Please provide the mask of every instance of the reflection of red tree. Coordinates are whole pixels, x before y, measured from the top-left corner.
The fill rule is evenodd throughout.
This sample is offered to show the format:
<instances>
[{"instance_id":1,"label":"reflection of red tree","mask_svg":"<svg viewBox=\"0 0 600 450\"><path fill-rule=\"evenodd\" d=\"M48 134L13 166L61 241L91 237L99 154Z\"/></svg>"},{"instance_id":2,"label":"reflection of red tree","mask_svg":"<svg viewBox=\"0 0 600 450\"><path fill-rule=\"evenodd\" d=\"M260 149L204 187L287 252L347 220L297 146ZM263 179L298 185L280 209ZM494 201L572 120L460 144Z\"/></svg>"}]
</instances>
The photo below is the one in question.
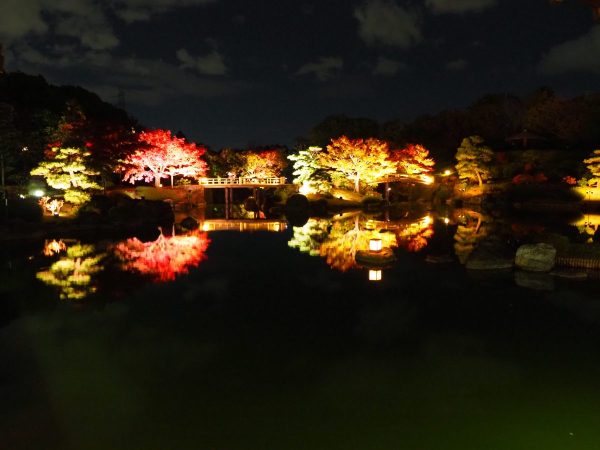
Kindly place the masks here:
<instances>
[{"instance_id":1,"label":"reflection of red tree","mask_svg":"<svg viewBox=\"0 0 600 450\"><path fill-rule=\"evenodd\" d=\"M161 234L154 242L142 242L136 238L129 239L120 243L115 246L115 253L123 262L123 267L128 270L151 276L157 282L173 281L177 275L186 274L190 267L195 267L206 258L205 253L210 242L207 237L206 233L197 232L192 234L167 237Z\"/></svg>"}]
</instances>

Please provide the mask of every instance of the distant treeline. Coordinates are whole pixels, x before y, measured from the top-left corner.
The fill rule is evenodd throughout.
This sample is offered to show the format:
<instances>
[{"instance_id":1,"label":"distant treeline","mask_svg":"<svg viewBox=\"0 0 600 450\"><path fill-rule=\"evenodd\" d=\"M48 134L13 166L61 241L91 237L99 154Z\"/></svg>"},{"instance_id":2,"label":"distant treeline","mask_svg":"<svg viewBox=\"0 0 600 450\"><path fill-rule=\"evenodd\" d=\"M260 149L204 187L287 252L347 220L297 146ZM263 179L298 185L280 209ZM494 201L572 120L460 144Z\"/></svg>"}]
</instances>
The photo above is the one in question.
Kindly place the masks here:
<instances>
[{"instance_id":1,"label":"distant treeline","mask_svg":"<svg viewBox=\"0 0 600 450\"><path fill-rule=\"evenodd\" d=\"M523 98L509 94L492 94L484 96L465 109L453 109L420 116L411 121L393 120L383 123L367 118L353 118L342 115L331 115L313 127L307 135L300 139L301 144L325 146L333 138L345 135L351 138L376 137L390 142L392 146L401 148L408 143L419 143L429 149L436 160L450 162L462 140L465 136L476 135L483 137L487 145L498 151L522 147L523 142L507 142L507 138L526 130L544 139L526 143L533 147L583 151L600 147L600 92L587 94L573 98L561 98L548 88L541 88Z\"/></svg>"},{"instance_id":2,"label":"distant treeline","mask_svg":"<svg viewBox=\"0 0 600 450\"><path fill-rule=\"evenodd\" d=\"M80 87L70 86L52 86L41 76L33 76L17 72L0 75L0 153L4 158L6 176L8 184L23 184L29 177L29 173L44 157L44 152L55 143L63 146L86 147L94 154L94 162L99 170L107 176L109 163L119 157L127 143L132 141L131 134L138 125L125 111L103 101L95 94Z\"/></svg>"},{"instance_id":3,"label":"distant treeline","mask_svg":"<svg viewBox=\"0 0 600 450\"><path fill-rule=\"evenodd\" d=\"M572 98L561 98L548 88L542 88L523 98L509 94L492 94L482 97L467 108L447 110L431 115L424 115L410 121L394 120L383 123L367 118L354 118L343 115L332 115L317 124L303 137L298 139L298 146L303 149L311 145L325 147L334 139L344 135L350 138L377 138L389 142L392 149L401 149L412 143L425 146L440 165L453 164L456 151L464 137L476 135L483 137L485 144L497 152L524 147L524 142L505 140L526 129L540 138L527 143L527 148L567 150L573 154L573 162L581 160L581 155L600 147L600 93L592 93ZM103 101L95 94L80 87L68 86L52 86L42 77L17 72L0 75L0 153L4 159L7 184L23 184L28 182L31 169L44 159L44 152L53 146L85 148L91 155L91 163L102 176L104 183L120 181L113 170L117 162L133 150L138 143L137 133L145 128L123 110ZM208 151L204 157L209 164L210 173L221 173L235 161L238 150ZM280 145L266 145L251 150L276 150L283 155L290 154L290 149ZM289 165L285 176L291 176Z\"/></svg>"}]
</instances>

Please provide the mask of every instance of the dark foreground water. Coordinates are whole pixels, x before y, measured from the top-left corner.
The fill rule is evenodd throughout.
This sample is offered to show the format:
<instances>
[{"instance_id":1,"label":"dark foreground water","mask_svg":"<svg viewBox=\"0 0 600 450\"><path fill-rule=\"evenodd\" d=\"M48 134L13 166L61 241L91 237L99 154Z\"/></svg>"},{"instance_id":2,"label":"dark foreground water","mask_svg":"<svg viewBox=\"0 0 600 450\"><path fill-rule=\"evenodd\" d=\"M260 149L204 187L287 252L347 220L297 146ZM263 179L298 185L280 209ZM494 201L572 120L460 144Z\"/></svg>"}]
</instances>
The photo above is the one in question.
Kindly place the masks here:
<instances>
[{"instance_id":1,"label":"dark foreground water","mask_svg":"<svg viewBox=\"0 0 600 450\"><path fill-rule=\"evenodd\" d=\"M348 255L364 242L353 220L337 223L317 221L279 233L210 231L185 242L161 242L157 249L141 242L67 242L57 255L42 256L43 242L3 247L0 293L0 449L26 450L305 449L512 449L600 449L600 288L598 281L545 280L537 291L516 283L514 272L484 276L467 272L461 264L432 265L425 262L426 249L463 251L456 223L447 230L439 220L434 234L427 232L430 219L417 219L395 230L397 262L382 271L382 281L368 281L368 269L355 267Z\"/></svg>"}]
</instances>

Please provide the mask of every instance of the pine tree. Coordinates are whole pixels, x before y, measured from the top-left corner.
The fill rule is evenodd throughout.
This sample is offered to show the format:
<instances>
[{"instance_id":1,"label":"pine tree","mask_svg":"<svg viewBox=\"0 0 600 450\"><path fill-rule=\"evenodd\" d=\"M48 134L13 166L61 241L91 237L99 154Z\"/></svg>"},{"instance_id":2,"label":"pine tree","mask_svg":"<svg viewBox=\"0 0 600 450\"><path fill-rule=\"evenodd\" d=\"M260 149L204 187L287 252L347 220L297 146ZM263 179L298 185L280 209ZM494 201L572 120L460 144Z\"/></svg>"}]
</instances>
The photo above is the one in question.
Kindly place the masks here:
<instances>
[{"instance_id":1,"label":"pine tree","mask_svg":"<svg viewBox=\"0 0 600 450\"><path fill-rule=\"evenodd\" d=\"M90 178L99 174L88 167L90 153L77 148L54 148L47 153L47 160L43 161L35 168L31 171L31 175L44 177L48 185L56 189L65 191L64 195L65 201L75 204L83 204L90 200L91 197L90 190L97 190L101 189L100 185Z\"/></svg>"},{"instance_id":2,"label":"pine tree","mask_svg":"<svg viewBox=\"0 0 600 450\"><path fill-rule=\"evenodd\" d=\"M458 149L455 157L457 161L456 168L459 179L476 180L481 188L483 182L490 178L490 168L489 163L493 160L494 154L489 147L482 145L483 139L478 136L471 136L464 139Z\"/></svg>"}]
</instances>

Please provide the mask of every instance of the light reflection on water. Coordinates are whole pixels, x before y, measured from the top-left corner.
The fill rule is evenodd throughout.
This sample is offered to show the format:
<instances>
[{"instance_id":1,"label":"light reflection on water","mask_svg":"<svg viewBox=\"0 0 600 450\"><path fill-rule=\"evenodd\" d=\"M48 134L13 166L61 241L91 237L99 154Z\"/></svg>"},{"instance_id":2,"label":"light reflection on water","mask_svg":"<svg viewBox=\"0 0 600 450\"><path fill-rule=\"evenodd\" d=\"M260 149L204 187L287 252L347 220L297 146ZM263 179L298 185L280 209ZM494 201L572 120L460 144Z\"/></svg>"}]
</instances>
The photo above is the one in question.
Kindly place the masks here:
<instances>
[{"instance_id":1,"label":"light reflection on water","mask_svg":"<svg viewBox=\"0 0 600 450\"><path fill-rule=\"evenodd\" d=\"M263 232L285 233L289 236L287 247L323 259L330 268L337 271L364 270L366 280L381 281L390 261L366 264L357 262L357 253L369 250L369 242L373 239L380 240L385 251L419 253L425 250L435 256L430 261L452 262L453 256L463 266L472 252L480 243L492 236L506 235L496 219L480 212L459 208L446 216L430 212L415 215L408 212L395 219L365 214L359 211L342 213L331 218L311 217L303 226L290 226L281 219L250 220L244 217L234 220L206 219L204 212L200 210L198 227L195 231L168 235L160 234L157 239L145 242L135 237L117 242L84 243L59 239L45 241L42 252L49 263L38 270L37 278L58 290L59 298L67 300L81 300L103 288L97 278L107 265L160 283L169 282L200 266L207 258L207 251L210 244L209 233L224 232L258 233ZM597 215L586 215L569 223L578 230L588 244L593 243L593 236L598 227ZM542 234L547 231L544 225L517 222L511 224L508 233L517 240L534 233ZM523 279L533 276L520 274L516 278L518 284L523 286ZM428 249L428 243L437 237L437 248ZM443 241L443 249L438 243Z\"/></svg>"},{"instance_id":2,"label":"light reflection on water","mask_svg":"<svg viewBox=\"0 0 600 450\"><path fill-rule=\"evenodd\" d=\"M114 253L122 263L122 269L148 276L155 282L173 281L177 276L188 273L190 267L197 267L206 257L206 251L210 242L206 233L197 231L183 235L164 236L162 232L155 241L143 242L136 238L131 238L116 244L112 248Z\"/></svg>"},{"instance_id":3,"label":"light reflection on water","mask_svg":"<svg viewBox=\"0 0 600 450\"><path fill-rule=\"evenodd\" d=\"M502 223L491 217L460 211L446 216L418 215L397 220L356 215L310 220L305 227L290 227L283 232L202 231L150 240L101 241L94 243L62 240L68 249L42 257L42 243L15 253L0 286L0 357L4 363L0 381L0 444L12 450L130 449L349 449L383 448L456 449L594 449L599 441L600 307L597 283L558 282L554 291L531 291L514 284L512 273L476 278L457 263L437 266L425 263L425 254L439 254L467 252L475 240L508 232L512 238L548 231L537 224ZM394 247L398 261L373 278L382 277L374 286L349 255L366 247L371 236L382 237L384 246ZM88 280L90 284L74 283L68 289L89 294L85 302L58 303L54 289L35 281L35 272L63 259L69 261L59 280ZM117 245L134 251L118 257ZM189 238L181 256L173 250ZM110 296L118 287L126 292L116 299ZM83 261L101 257L95 266ZM427 245L408 245L425 239ZM580 236L575 228L569 238Z\"/></svg>"},{"instance_id":4,"label":"light reflection on water","mask_svg":"<svg viewBox=\"0 0 600 450\"><path fill-rule=\"evenodd\" d=\"M418 252L427 246L427 242L433 235L433 220L429 214L416 219L391 221L387 220L374 220L357 212L343 214L332 219L312 218L302 227L293 227L293 236L288 242L289 246L312 256L323 257L331 268L344 272L362 266L356 260L357 252L369 250L369 243L371 239L380 239L383 249L404 248L410 252ZM380 281L380 277L373 277L375 281Z\"/></svg>"}]
</instances>

